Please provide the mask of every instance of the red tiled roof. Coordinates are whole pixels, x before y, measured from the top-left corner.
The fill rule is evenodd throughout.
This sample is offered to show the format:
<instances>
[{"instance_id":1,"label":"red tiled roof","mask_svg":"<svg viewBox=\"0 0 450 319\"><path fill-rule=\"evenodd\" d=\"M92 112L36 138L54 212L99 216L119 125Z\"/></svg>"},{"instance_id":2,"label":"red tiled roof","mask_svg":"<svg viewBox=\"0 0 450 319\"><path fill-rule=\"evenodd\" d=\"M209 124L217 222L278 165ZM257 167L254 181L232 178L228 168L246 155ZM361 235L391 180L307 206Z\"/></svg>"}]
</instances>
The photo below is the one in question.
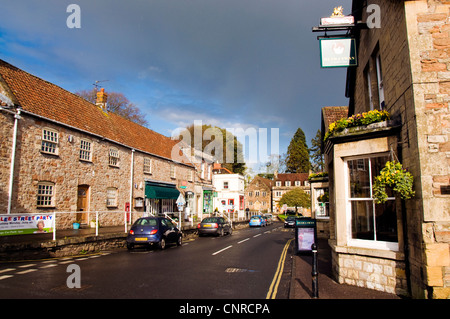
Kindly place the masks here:
<instances>
[{"instance_id":1,"label":"red tiled roof","mask_svg":"<svg viewBox=\"0 0 450 319\"><path fill-rule=\"evenodd\" d=\"M0 84L6 84L18 103L24 111L92 133L136 149L169 159L171 159L172 148L179 142L137 124L111 112L105 113L97 106L78 96L51 83L26 72L0 59Z\"/></svg>"},{"instance_id":2,"label":"red tiled roof","mask_svg":"<svg viewBox=\"0 0 450 319\"><path fill-rule=\"evenodd\" d=\"M277 178L276 176L275 181L283 181L281 182L290 181L292 182L297 181L303 181L301 182L308 180L309 174L310 173L278 173Z\"/></svg>"},{"instance_id":3,"label":"red tiled roof","mask_svg":"<svg viewBox=\"0 0 450 319\"><path fill-rule=\"evenodd\" d=\"M328 128L330 124L334 122L343 118L347 118L348 116L348 107L346 106L335 106L331 107L323 107L322 110L322 115L323 123L325 126L325 130L328 131ZM322 132L325 133L327 132Z\"/></svg>"}]
</instances>

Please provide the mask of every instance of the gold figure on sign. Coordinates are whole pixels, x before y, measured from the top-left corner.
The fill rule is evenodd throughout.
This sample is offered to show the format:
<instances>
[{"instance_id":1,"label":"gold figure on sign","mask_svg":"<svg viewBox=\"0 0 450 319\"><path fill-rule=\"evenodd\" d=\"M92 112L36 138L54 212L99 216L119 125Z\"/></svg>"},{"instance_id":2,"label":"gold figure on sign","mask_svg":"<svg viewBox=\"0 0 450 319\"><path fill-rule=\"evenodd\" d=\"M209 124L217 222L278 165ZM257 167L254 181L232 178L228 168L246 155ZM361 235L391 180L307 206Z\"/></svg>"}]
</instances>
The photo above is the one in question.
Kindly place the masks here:
<instances>
[{"instance_id":1,"label":"gold figure on sign","mask_svg":"<svg viewBox=\"0 0 450 319\"><path fill-rule=\"evenodd\" d=\"M344 16L343 11L343 7L341 6L337 7L335 7L333 12L331 16L332 17L342 17Z\"/></svg>"}]
</instances>

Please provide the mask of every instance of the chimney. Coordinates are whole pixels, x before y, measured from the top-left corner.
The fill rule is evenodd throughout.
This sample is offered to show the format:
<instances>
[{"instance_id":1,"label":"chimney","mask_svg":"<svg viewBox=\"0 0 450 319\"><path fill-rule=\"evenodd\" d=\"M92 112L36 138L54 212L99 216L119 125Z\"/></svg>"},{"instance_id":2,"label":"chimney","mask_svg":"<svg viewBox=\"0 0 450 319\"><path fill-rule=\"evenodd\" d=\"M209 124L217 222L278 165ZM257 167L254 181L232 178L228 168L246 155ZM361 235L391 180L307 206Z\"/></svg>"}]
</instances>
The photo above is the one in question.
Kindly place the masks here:
<instances>
[{"instance_id":1,"label":"chimney","mask_svg":"<svg viewBox=\"0 0 450 319\"><path fill-rule=\"evenodd\" d=\"M106 112L107 110L107 95L104 90L104 88L101 88L101 90L97 92L96 105L100 107L102 110L102 111Z\"/></svg>"}]
</instances>

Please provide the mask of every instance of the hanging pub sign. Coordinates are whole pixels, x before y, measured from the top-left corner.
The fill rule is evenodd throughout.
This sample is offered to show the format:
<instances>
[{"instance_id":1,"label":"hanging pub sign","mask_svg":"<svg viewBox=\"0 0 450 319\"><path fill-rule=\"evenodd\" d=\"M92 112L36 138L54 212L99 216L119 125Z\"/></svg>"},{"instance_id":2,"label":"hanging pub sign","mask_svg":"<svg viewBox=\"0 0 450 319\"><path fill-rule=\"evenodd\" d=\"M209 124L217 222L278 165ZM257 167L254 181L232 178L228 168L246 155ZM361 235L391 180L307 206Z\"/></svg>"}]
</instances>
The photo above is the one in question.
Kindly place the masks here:
<instances>
[{"instance_id":1,"label":"hanging pub sign","mask_svg":"<svg viewBox=\"0 0 450 319\"><path fill-rule=\"evenodd\" d=\"M357 66L356 45L354 38L319 38L320 44L320 55L321 67L323 68L342 67Z\"/></svg>"}]
</instances>

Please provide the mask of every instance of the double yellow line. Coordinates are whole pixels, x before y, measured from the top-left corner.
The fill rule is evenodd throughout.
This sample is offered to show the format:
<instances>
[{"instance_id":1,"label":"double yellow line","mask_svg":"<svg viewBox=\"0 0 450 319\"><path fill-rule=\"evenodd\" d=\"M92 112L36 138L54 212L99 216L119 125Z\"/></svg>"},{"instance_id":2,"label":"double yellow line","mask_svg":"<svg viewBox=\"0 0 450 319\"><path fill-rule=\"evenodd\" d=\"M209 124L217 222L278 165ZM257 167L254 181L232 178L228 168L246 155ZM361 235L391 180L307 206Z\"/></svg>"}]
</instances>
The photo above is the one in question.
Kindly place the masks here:
<instances>
[{"instance_id":1,"label":"double yellow line","mask_svg":"<svg viewBox=\"0 0 450 319\"><path fill-rule=\"evenodd\" d=\"M290 239L286 244L283 249L280 259L278 263L278 266L266 297L266 299L275 299L284 268L284 263L287 253L287 251L291 242L294 239Z\"/></svg>"}]
</instances>

